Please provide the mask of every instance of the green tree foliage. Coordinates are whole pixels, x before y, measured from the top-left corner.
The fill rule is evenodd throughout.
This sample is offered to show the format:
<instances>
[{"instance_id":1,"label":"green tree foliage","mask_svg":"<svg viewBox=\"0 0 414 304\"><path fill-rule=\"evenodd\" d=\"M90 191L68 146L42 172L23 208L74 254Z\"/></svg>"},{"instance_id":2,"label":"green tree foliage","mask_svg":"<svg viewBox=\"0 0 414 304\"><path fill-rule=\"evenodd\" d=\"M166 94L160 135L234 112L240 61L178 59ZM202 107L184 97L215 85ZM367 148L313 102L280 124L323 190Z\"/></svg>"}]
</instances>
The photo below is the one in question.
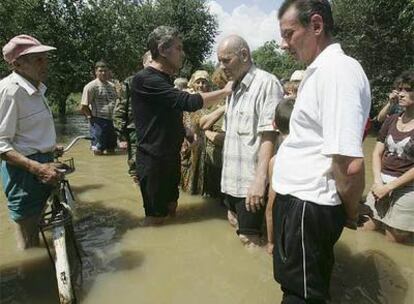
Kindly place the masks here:
<instances>
[{"instance_id":1,"label":"green tree foliage","mask_svg":"<svg viewBox=\"0 0 414 304\"><path fill-rule=\"evenodd\" d=\"M289 79L291 75L294 71L299 69L303 69L304 67L296 61L289 55L285 52L282 51L275 41L269 41L251 53L254 61L257 66L275 75L280 79Z\"/></svg>"},{"instance_id":2,"label":"green tree foliage","mask_svg":"<svg viewBox=\"0 0 414 304\"><path fill-rule=\"evenodd\" d=\"M160 25L176 26L183 36L187 58L183 72L188 77L194 69L200 67L205 58L209 55L217 30L217 23L214 16L210 14L204 0L48 0L1 0L0 5L0 20L2 20L2 28L0 32L0 45L2 46L12 37L19 34L27 34L32 35L44 43L57 47L57 51L51 53L50 72L48 81L49 97L58 109L61 116L65 115L67 97L72 92L79 92L85 84L93 78L93 65L95 61L104 60L109 64L116 78L123 79L137 70L141 63L141 59L146 50L147 35L156 27ZM5 61L0 62L0 76L6 76L9 71Z\"/></svg>"},{"instance_id":3,"label":"green tree foliage","mask_svg":"<svg viewBox=\"0 0 414 304\"><path fill-rule=\"evenodd\" d=\"M362 0L358 1L352 0L333 0L333 10L336 26L336 37L341 43L346 53L356 58L360 61L370 80L373 92L375 113L390 90L394 79L403 71L414 67L414 0Z\"/></svg>"}]
</instances>

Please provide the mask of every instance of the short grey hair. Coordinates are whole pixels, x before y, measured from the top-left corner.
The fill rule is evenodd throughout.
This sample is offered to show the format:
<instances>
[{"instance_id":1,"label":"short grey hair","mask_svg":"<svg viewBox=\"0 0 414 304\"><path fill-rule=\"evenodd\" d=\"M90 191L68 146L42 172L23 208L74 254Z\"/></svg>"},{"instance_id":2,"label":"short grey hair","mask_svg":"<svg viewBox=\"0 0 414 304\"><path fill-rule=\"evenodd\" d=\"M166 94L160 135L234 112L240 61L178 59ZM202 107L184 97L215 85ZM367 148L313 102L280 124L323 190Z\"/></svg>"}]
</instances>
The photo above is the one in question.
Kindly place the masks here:
<instances>
[{"instance_id":1,"label":"short grey hair","mask_svg":"<svg viewBox=\"0 0 414 304\"><path fill-rule=\"evenodd\" d=\"M249 59L251 56L250 49L248 44L246 40L240 36L238 35L230 35L226 37L219 43L219 48L225 46L227 50L235 54L239 57L243 49L246 49L249 55Z\"/></svg>"},{"instance_id":2,"label":"short grey hair","mask_svg":"<svg viewBox=\"0 0 414 304\"><path fill-rule=\"evenodd\" d=\"M159 26L149 34L147 44L150 51L153 59L157 59L160 55L159 48L163 49L167 49L172 46L172 44L175 38L181 38L179 31L175 27L165 26Z\"/></svg>"},{"instance_id":3,"label":"short grey hair","mask_svg":"<svg viewBox=\"0 0 414 304\"><path fill-rule=\"evenodd\" d=\"M183 90L187 88L188 84L188 80L185 78L176 78L174 82L175 88L180 89L178 90Z\"/></svg>"}]
</instances>

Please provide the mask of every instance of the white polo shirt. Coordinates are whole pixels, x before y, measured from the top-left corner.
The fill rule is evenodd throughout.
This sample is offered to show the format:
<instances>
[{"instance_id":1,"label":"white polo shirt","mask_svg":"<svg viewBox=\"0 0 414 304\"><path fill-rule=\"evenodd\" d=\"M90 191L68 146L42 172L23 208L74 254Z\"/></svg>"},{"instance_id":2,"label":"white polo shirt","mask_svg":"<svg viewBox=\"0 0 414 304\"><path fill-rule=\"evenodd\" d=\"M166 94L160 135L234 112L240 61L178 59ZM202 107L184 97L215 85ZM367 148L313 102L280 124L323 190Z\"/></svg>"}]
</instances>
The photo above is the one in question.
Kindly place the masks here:
<instances>
[{"instance_id":1,"label":"white polo shirt","mask_svg":"<svg viewBox=\"0 0 414 304\"><path fill-rule=\"evenodd\" d=\"M279 149L275 159L273 172L272 187L278 194L289 194L303 200L322 205L340 205L341 201L337 193L336 184L332 174L332 155L340 155L354 157L363 157L362 142L364 129L369 113L371 102L370 86L367 78L360 64L354 59L345 55L339 44L331 44L321 52L311 65L306 69L304 78L300 86L290 122L290 133Z\"/></svg>"},{"instance_id":2,"label":"white polo shirt","mask_svg":"<svg viewBox=\"0 0 414 304\"><path fill-rule=\"evenodd\" d=\"M47 87L41 83L38 89L27 80L17 73L13 72L8 76L0 81L0 154L4 153L11 150L15 150L20 153L26 156L40 152L43 153L53 151L56 144L56 136L53 117L44 95Z\"/></svg>"}]
</instances>

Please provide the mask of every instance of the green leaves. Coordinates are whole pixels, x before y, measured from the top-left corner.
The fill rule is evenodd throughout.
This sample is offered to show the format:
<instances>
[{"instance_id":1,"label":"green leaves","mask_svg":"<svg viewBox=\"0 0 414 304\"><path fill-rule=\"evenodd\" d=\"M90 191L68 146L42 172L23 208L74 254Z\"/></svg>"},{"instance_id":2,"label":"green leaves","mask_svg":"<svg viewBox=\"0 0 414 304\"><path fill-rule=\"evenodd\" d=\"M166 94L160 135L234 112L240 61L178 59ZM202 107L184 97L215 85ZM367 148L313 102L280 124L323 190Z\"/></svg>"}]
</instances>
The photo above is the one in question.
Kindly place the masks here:
<instances>
[{"instance_id":1,"label":"green leaves","mask_svg":"<svg viewBox=\"0 0 414 304\"><path fill-rule=\"evenodd\" d=\"M414 0L363 0L359 1L349 0L332 0L336 29L335 37L342 45L346 53L360 61L370 80L373 93L374 109L374 115L390 91L394 79L403 71L414 67Z\"/></svg>"},{"instance_id":2,"label":"green leaves","mask_svg":"<svg viewBox=\"0 0 414 304\"><path fill-rule=\"evenodd\" d=\"M185 75L189 77L194 69L198 68L209 54L217 31L217 23L214 17L210 14L204 0L69 0L1 0L0 5L0 20L2 20L2 28L0 32L0 43L2 47L11 37L20 34L27 34L32 35L44 43L58 47L50 61L48 85L49 99L56 104L60 115L65 115L67 97L73 92L80 92L85 84L93 78L93 64L99 60L105 60L112 70L115 78L122 80L136 71L141 64L142 58L147 49L146 45L148 34L156 27L160 25L167 25L176 26L183 34L187 58ZM6 76L10 71L4 61L0 61L0 77Z\"/></svg>"},{"instance_id":3,"label":"green leaves","mask_svg":"<svg viewBox=\"0 0 414 304\"><path fill-rule=\"evenodd\" d=\"M296 70L305 68L304 66L295 61L291 56L286 53L282 51L275 41L269 41L259 48L252 53L253 60L257 66L271 73L276 75L280 79L289 79L292 73Z\"/></svg>"}]
</instances>

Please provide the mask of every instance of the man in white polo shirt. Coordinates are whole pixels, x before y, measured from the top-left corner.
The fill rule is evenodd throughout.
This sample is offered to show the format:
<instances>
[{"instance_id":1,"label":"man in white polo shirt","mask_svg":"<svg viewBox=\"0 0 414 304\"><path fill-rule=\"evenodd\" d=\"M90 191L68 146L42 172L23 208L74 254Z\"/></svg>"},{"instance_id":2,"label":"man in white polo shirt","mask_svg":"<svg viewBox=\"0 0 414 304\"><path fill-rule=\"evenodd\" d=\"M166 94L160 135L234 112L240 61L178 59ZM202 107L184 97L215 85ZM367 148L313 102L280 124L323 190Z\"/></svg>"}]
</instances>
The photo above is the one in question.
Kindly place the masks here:
<instances>
[{"instance_id":1,"label":"man in white polo shirt","mask_svg":"<svg viewBox=\"0 0 414 304\"><path fill-rule=\"evenodd\" d=\"M279 11L279 19L282 38L282 47L307 66L298 94L290 123L290 133L281 146L276 156L272 186L277 194L273 210L274 242L273 258L275 279L281 284L284 295L282 303L324 303L329 297L329 283L334 261L333 247L340 236L344 226L356 228L357 209L364 187L364 169L362 145L362 138L371 103L369 83L363 69L357 61L345 55L340 45L332 42L333 17L328 0L285 0Z\"/></svg>"},{"instance_id":2,"label":"man in white polo shirt","mask_svg":"<svg viewBox=\"0 0 414 304\"><path fill-rule=\"evenodd\" d=\"M223 150L223 163L221 185L221 190L224 194L224 201L228 210L229 220L237 220L238 235L243 243L248 244L259 245L264 216L265 196L268 184L267 169L270 159L273 155L276 133L272 124L276 106L282 99L282 88L277 78L273 75L255 67L251 59L249 47L244 39L236 35L232 35L222 40L218 48L218 58L222 68L227 77L235 82L234 92L227 100L224 122L225 138Z\"/></svg>"},{"instance_id":3,"label":"man in white polo shirt","mask_svg":"<svg viewBox=\"0 0 414 304\"><path fill-rule=\"evenodd\" d=\"M11 39L3 48L3 56L6 62L13 68L13 72L8 76L0 81L0 151L1 163L0 170L3 190L6 195L8 202L9 215L16 225L18 246L22 249L39 245L39 234L38 223L40 215L51 190L51 185L61 178L61 175L53 164L53 153L56 147L56 136L52 114L44 95L46 87L42 82L46 80L48 61L46 52L56 49L52 47L43 45L36 39L27 35L20 35Z\"/></svg>"}]
</instances>

